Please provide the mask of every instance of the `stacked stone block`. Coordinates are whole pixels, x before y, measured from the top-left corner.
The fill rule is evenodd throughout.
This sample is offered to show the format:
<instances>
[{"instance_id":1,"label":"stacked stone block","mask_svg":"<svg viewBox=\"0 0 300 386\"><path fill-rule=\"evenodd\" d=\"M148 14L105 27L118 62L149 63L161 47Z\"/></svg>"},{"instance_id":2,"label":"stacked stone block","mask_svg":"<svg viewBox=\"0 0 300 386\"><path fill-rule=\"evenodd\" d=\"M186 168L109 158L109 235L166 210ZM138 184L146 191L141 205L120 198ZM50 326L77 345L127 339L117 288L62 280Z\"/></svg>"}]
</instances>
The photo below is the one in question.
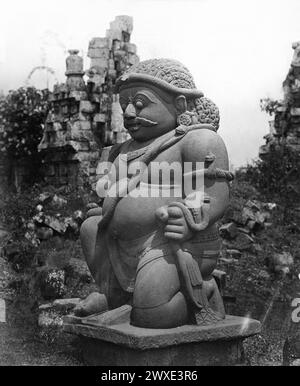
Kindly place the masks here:
<instances>
[{"instance_id":1,"label":"stacked stone block","mask_svg":"<svg viewBox=\"0 0 300 386\"><path fill-rule=\"evenodd\" d=\"M94 111L94 107L88 99L85 83L83 79L84 72L82 58L78 56L78 50L69 50L70 56L66 59L67 69L66 73L67 79L65 84L55 85L50 103L50 110L46 119L44 133L42 140L38 149L44 153L44 171L46 182L56 185L69 184L77 184L81 185L93 179L93 171L95 168L95 163L99 156L99 149L93 137L91 127L91 115Z\"/></svg>"},{"instance_id":2,"label":"stacked stone block","mask_svg":"<svg viewBox=\"0 0 300 386\"><path fill-rule=\"evenodd\" d=\"M119 106L117 95L114 94L114 87L116 79L129 67L139 61L136 51L136 46L129 41L133 26L132 18L128 16L117 16L114 21L110 23L110 27L106 32L106 37L102 38L94 38L90 41L88 55L91 61L90 68L87 72L88 78L88 87L92 100L96 105L96 113L93 119L93 131L100 142L101 141L106 145L122 142L127 138L122 119L122 112Z\"/></svg>"},{"instance_id":3,"label":"stacked stone block","mask_svg":"<svg viewBox=\"0 0 300 386\"><path fill-rule=\"evenodd\" d=\"M128 16L117 16L108 29L105 37L95 37L89 42L88 55L90 62L90 67L87 71L83 71L83 60L78 54L78 50L69 50L70 54L66 60L66 83L55 85L50 103L50 110L45 123L44 135L38 149L44 153L44 174L47 182L56 185L70 184L75 186L87 183L94 185L96 181L96 165L100 158L102 148L113 144L122 142L127 139L127 134L123 126L122 112L118 100L118 95L114 94L114 87L116 79L130 66L138 62L139 58L136 54L136 46L130 42L130 35L132 31L132 18ZM84 79L85 75L89 76L86 83Z\"/></svg>"}]
</instances>

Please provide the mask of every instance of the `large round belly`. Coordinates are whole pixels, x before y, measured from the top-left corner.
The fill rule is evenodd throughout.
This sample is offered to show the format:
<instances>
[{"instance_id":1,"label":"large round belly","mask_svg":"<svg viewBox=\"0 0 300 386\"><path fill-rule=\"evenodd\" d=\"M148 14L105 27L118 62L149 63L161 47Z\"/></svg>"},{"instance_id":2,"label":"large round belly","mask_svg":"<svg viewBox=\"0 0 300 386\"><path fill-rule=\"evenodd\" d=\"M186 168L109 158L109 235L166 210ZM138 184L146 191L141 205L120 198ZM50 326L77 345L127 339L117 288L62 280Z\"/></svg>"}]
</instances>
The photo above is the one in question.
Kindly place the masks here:
<instances>
[{"instance_id":1,"label":"large round belly","mask_svg":"<svg viewBox=\"0 0 300 386\"><path fill-rule=\"evenodd\" d=\"M160 207L168 204L174 201L174 198L150 198L140 197L135 198L133 197L123 197L116 206L114 213L109 225L109 229L113 231L119 239L128 240L135 239L156 230L159 225L159 223L155 216L156 209ZM105 213L110 204L111 199L106 197L103 207L103 213Z\"/></svg>"}]
</instances>

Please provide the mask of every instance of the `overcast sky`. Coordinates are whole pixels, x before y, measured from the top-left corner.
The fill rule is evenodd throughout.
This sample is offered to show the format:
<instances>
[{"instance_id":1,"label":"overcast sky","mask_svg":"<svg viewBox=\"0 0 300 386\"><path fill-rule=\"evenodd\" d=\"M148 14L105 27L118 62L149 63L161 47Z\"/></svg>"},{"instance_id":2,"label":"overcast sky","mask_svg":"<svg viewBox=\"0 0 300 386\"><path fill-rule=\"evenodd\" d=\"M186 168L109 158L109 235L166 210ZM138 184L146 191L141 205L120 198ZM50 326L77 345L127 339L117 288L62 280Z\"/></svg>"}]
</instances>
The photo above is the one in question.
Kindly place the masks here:
<instances>
[{"instance_id":1,"label":"overcast sky","mask_svg":"<svg viewBox=\"0 0 300 386\"><path fill-rule=\"evenodd\" d=\"M54 69L58 80L62 82L64 78L66 50L70 48L78 48L85 57L85 68L89 67L89 61L86 57L88 43L91 38L104 36L110 22L118 15L124 14L133 16L134 26L131 41L137 45L138 54L142 60L157 57L167 57L177 59L186 65L194 76L197 86L220 107L221 125L219 132L227 146L231 162L236 166L243 165L257 157L259 145L263 143L263 137L268 131L268 116L260 111L259 100L264 97L282 98L281 86L289 68L293 52L291 46L294 41L300 40L300 0L115 0L13 0L1 1L0 40L0 89L5 91L22 86L28 75L35 66L46 65ZM46 74L36 72L31 79L32 85L46 87ZM55 81L50 77L50 82Z\"/></svg>"}]
</instances>

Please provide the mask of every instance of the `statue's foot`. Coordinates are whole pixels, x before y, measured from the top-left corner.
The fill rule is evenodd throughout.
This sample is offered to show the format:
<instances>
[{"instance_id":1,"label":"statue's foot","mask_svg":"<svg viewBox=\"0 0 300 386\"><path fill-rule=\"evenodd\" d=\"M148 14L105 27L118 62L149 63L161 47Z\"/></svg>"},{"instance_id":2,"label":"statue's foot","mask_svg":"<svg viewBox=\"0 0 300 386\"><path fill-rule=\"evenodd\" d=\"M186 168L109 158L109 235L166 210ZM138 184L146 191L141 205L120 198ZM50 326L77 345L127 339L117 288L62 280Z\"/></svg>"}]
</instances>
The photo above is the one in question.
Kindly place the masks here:
<instances>
[{"instance_id":1,"label":"statue's foot","mask_svg":"<svg viewBox=\"0 0 300 386\"><path fill-rule=\"evenodd\" d=\"M89 295L77 305L74 309L74 313L75 315L80 317L84 317L98 313L104 312L108 310L108 306L106 297L104 294L96 293L98 292L94 292Z\"/></svg>"},{"instance_id":2,"label":"statue's foot","mask_svg":"<svg viewBox=\"0 0 300 386\"><path fill-rule=\"evenodd\" d=\"M225 310L223 300L221 295L217 284L215 278L210 278L212 279L203 282L204 284L204 289L206 289L207 297L210 306L212 310L216 312L219 316L220 315L221 320L225 318Z\"/></svg>"},{"instance_id":3,"label":"statue's foot","mask_svg":"<svg viewBox=\"0 0 300 386\"><path fill-rule=\"evenodd\" d=\"M129 322L130 318L130 314L132 309L132 306L128 304L124 304L124 305L114 309L104 312L100 314L92 315L81 320L81 323L95 326L112 325Z\"/></svg>"}]
</instances>

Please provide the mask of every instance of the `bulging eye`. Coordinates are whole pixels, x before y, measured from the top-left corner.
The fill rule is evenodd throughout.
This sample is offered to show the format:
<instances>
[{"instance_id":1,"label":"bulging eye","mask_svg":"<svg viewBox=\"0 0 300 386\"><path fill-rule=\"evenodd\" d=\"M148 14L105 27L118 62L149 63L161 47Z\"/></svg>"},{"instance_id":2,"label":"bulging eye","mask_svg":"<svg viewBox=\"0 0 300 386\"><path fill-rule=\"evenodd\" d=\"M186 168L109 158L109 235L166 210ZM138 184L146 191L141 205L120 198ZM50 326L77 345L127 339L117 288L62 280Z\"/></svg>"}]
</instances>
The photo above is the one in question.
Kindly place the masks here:
<instances>
[{"instance_id":1,"label":"bulging eye","mask_svg":"<svg viewBox=\"0 0 300 386\"><path fill-rule=\"evenodd\" d=\"M135 107L138 109L142 109L144 106L142 101L139 100L135 102Z\"/></svg>"}]
</instances>

